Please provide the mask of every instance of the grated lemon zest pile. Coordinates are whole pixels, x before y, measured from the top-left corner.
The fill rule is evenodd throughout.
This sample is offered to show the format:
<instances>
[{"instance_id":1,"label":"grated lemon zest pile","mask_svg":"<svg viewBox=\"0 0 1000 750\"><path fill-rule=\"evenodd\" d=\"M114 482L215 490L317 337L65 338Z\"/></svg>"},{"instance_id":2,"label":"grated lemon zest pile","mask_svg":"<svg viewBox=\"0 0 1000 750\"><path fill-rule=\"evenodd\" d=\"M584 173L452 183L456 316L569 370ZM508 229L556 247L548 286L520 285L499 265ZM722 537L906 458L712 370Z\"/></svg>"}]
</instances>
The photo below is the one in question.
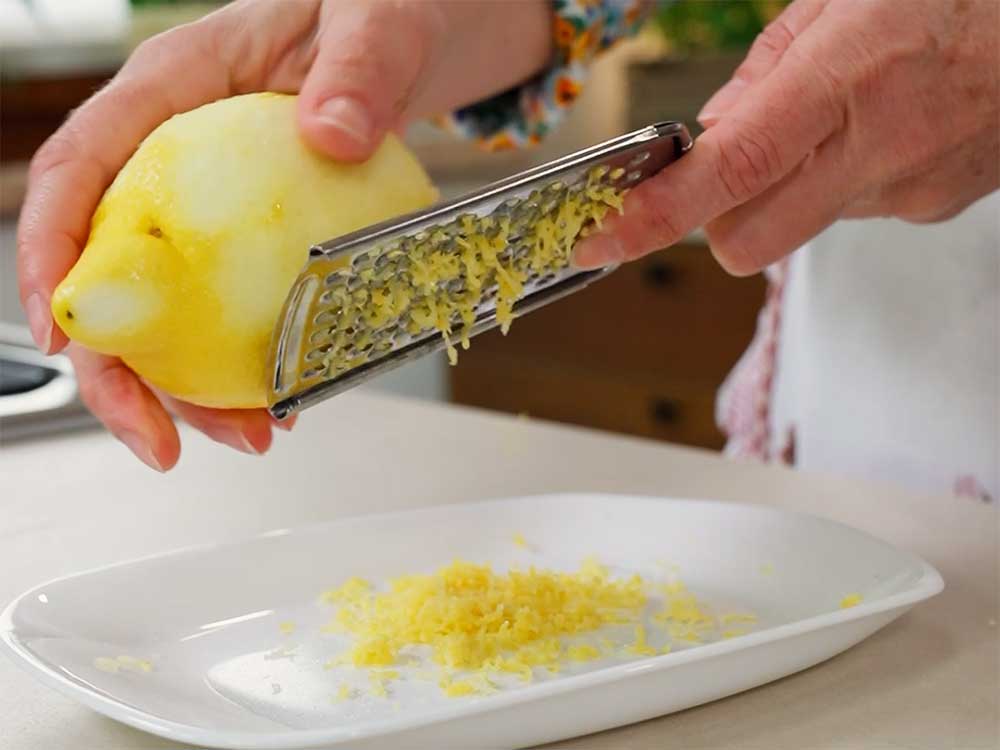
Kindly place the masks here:
<instances>
[{"instance_id":1,"label":"grated lemon zest pile","mask_svg":"<svg viewBox=\"0 0 1000 750\"><path fill-rule=\"evenodd\" d=\"M371 588L371 584L363 579L357 577L353 577L349 579L337 589L324 592L320 597L320 601L329 604L337 604L354 600L368 593Z\"/></svg>"},{"instance_id":2,"label":"grated lemon zest pile","mask_svg":"<svg viewBox=\"0 0 1000 750\"><path fill-rule=\"evenodd\" d=\"M635 641L626 648L627 652L639 656L652 656L657 654L656 649L647 643L647 636L645 627L641 624L635 626Z\"/></svg>"},{"instance_id":3,"label":"grated lemon zest pile","mask_svg":"<svg viewBox=\"0 0 1000 750\"><path fill-rule=\"evenodd\" d=\"M609 624L633 622L640 616L647 600L642 579L637 574L627 579L612 579L604 567L589 559L573 574L534 569L497 574L488 566L457 561L430 575L410 575L391 580L388 591L377 593L353 580L323 596L324 600L340 604L329 629L353 635L356 642L346 654L327 663L349 663L356 667L377 667L397 664L403 648L420 645L430 647L432 661L446 670L468 670L477 674L508 673L530 682L537 666L557 673L564 658L591 658L591 652L579 647L569 656L560 638L588 632ZM460 682L446 681L441 688L450 695L467 690Z\"/></svg>"},{"instance_id":4,"label":"grated lemon zest pile","mask_svg":"<svg viewBox=\"0 0 1000 750\"><path fill-rule=\"evenodd\" d=\"M665 585L661 589L665 598L665 605L663 610L652 617L654 621L665 625L671 638L701 643L705 635L713 631L717 627L716 618L710 613L704 610L695 596L680 581L674 581Z\"/></svg>"},{"instance_id":5,"label":"grated lemon zest pile","mask_svg":"<svg viewBox=\"0 0 1000 750\"><path fill-rule=\"evenodd\" d=\"M566 656L569 660L577 662L584 662L597 659L602 656L601 652L595 647L589 644L577 644L567 648L566 652Z\"/></svg>"},{"instance_id":6,"label":"grated lemon zest pile","mask_svg":"<svg viewBox=\"0 0 1000 750\"><path fill-rule=\"evenodd\" d=\"M440 672L416 671L414 678L436 682L445 696L460 697L497 691L489 675L509 674L526 682L534 680L536 667L555 674L566 664L606 658L648 657L670 653L672 643L658 648L649 642L644 618L651 590L663 594L663 607L656 606L649 620L673 639L699 643L706 638L734 638L749 631L729 624L753 627L757 616L743 611L713 616L679 580L654 587L638 575L614 579L598 560L588 557L575 572L558 572L533 568L497 574L489 566L457 561L430 574L405 575L389 581L385 591L376 591L369 582L354 577L320 597L337 608L325 631L352 635L352 646L325 664L328 669L343 665L368 670L372 696L388 697L387 684L401 675L390 666L420 663L412 648L425 648ZM607 626L631 625L634 639L622 649L604 635L595 644L571 640Z\"/></svg>"},{"instance_id":7,"label":"grated lemon zest pile","mask_svg":"<svg viewBox=\"0 0 1000 750\"><path fill-rule=\"evenodd\" d=\"M466 680L460 681L451 681L445 678L440 681L439 685L443 693L449 697L461 697L479 692L477 686L471 682Z\"/></svg>"}]
</instances>

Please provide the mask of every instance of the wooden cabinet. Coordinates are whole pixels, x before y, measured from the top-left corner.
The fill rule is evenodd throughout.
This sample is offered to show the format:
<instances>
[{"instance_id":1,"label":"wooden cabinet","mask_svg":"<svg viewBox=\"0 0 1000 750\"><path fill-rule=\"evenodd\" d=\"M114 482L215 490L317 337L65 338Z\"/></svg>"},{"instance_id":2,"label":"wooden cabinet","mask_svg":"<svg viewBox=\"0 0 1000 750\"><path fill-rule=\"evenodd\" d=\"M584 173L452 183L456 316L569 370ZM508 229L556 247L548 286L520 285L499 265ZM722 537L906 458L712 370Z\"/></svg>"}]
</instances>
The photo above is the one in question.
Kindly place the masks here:
<instances>
[{"instance_id":1,"label":"wooden cabinet","mask_svg":"<svg viewBox=\"0 0 1000 750\"><path fill-rule=\"evenodd\" d=\"M734 279L719 268L704 245L690 241L627 265L585 290L517 320L505 338L497 330L479 336L449 372L451 395L455 402L709 448L720 448L724 439L714 424L714 399L719 385L750 341L765 288L762 277Z\"/></svg>"},{"instance_id":2,"label":"wooden cabinet","mask_svg":"<svg viewBox=\"0 0 1000 750\"><path fill-rule=\"evenodd\" d=\"M16 216L24 196L29 160L37 149L61 124L70 112L101 86L112 74L108 72L56 78L8 78L0 75L0 219L8 219Z\"/></svg>"},{"instance_id":3,"label":"wooden cabinet","mask_svg":"<svg viewBox=\"0 0 1000 750\"><path fill-rule=\"evenodd\" d=\"M0 159L5 163L29 160L35 151L61 124L69 113L102 86L114 72L109 71L104 73L83 74L70 77L0 79L0 98L3 104L0 113Z\"/></svg>"}]
</instances>

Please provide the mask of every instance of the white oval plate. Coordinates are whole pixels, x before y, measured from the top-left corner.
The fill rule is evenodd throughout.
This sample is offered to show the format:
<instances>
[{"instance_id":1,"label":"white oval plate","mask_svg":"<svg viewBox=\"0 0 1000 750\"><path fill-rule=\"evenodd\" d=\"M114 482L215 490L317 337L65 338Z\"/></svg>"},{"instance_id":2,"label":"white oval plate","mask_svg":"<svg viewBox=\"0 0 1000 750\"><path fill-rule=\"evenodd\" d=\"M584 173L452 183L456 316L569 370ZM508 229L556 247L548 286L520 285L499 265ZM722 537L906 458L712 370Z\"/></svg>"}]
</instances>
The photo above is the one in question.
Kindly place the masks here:
<instances>
[{"instance_id":1,"label":"white oval plate","mask_svg":"<svg viewBox=\"0 0 1000 750\"><path fill-rule=\"evenodd\" d=\"M513 748L548 742L648 719L736 693L817 664L854 645L944 587L940 574L929 564L854 529L827 520L760 507L705 501L576 494L520 498L355 518L301 529L273 532L242 542L188 549L79 574L39 586L14 601L0 617L0 639L15 660L53 688L114 719L158 735L191 744L244 750L348 745L352 748ZM318 594L356 575L378 582L408 572L431 570L458 558L505 568L515 565L573 569L592 554L618 573L637 572L657 582L675 575L718 612L753 612L759 617L751 633L700 645L675 642L672 653L627 661L610 659L583 664L489 695L446 699L434 683L408 676L391 684L388 699L365 694L341 703L333 699L340 684L366 685L363 673L346 668L324 669L323 662L344 649L344 637L321 633L331 609L317 601ZM863 597L860 605L842 610L840 599L855 592ZM295 623L292 633L282 633L281 623ZM516 534L523 535L527 548L513 543Z\"/></svg>"}]
</instances>

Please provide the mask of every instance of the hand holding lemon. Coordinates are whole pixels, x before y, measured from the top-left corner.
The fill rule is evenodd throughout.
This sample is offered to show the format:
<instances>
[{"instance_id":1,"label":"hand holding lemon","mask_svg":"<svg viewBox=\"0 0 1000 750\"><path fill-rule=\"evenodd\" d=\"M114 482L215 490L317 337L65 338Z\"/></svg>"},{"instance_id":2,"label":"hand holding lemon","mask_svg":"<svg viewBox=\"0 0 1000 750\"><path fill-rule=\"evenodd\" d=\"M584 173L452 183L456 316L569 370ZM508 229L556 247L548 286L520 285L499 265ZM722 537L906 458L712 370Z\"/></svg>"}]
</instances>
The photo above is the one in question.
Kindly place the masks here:
<instances>
[{"instance_id":1,"label":"hand holding lemon","mask_svg":"<svg viewBox=\"0 0 1000 750\"><path fill-rule=\"evenodd\" d=\"M325 158L308 148L295 132L295 97L276 94L251 94L223 100L171 118L146 138L106 192L91 221L91 235L81 257L55 291L52 304L53 319L72 340L93 351L120 357L132 370L158 389L192 404L221 408L251 408L265 406L268 347L281 307L311 245L428 205L436 195L420 165L395 136L388 136L367 161L350 165Z\"/></svg>"},{"instance_id":2,"label":"hand holding lemon","mask_svg":"<svg viewBox=\"0 0 1000 750\"><path fill-rule=\"evenodd\" d=\"M79 108L36 155L17 232L21 296L37 346L49 354L65 348L68 334L78 341L69 347L86 405L143 461L161 472L176 464L181 445L168 409L214 439L251 454L269 448L273 423L263 408L261 353L288 285L304 261L309 244L426 204L434 194L420 167L398 141L384 137L413 118L446 111L514 86L546 65L550 45L547 1L525 3L406 1L239 0L198 22L174 29L142 45L108 86ZM249 97L218 101L255 92L298 93L298 97Z\"/></svg>"}]
</instances>

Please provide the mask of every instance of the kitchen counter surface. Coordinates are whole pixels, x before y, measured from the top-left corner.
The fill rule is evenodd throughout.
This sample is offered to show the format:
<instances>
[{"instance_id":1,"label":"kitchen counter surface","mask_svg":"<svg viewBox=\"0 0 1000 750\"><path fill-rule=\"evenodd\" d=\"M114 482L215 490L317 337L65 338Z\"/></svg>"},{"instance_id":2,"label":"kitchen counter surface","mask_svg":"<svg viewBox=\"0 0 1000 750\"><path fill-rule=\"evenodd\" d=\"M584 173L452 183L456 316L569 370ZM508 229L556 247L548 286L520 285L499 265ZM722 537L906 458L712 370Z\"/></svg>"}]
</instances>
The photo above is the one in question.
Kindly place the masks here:
<instances>
[{"instance_id":1,"label":"kitchen counter surface","mask_svg":"<svg viewBox=\"0 0 1000 750\"><path fill-rule=\"evenodd\" d=\"M188 432L180 467L164 477L151 473L108 436L94 431L0 448L0 604L52 577L191 544L239 538L270 529L302 525L348 515L510 495L582 490L726 499L803 510L851 524L925 558L943 573L947 589L860 645L826 663L764 687L661 719L557 744L559 748L802 750L814 748L964 750L998 748L998 661L998 508L968 499L912 495L889 487L725 460L707 453L491 414L354 391L305 414L292 435L279 434L273 451L264 459L239 455ZM105 719L42 686L5 659L0 659L0 746L7 750L130 750L180 747Z\"/></svg>"}]
</instances>

